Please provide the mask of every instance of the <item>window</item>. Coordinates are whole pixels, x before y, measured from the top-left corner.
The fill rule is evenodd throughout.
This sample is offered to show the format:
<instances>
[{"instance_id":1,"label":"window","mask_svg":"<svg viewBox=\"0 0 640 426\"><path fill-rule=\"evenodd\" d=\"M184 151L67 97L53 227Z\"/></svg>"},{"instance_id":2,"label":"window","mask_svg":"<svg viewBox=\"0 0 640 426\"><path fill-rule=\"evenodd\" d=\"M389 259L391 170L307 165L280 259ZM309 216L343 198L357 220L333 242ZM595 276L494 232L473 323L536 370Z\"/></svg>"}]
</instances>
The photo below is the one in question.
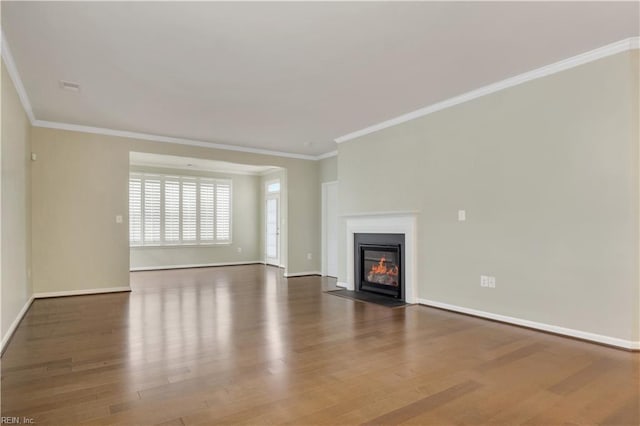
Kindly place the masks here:
<instances>
[{"instance_id":1,"label":"window","mask_svg":"<svg viewBox=\"0 0 640 426\"><path fill-rule=\"evenodd\" d=\"M131 173L129 181L129 201L130 245L137 246L231 244L231 204L232 188L231 181L201 177L195 177L137 173Z\"/></svg>"},{"instance_id":2,"label":"window","mask_svg":"<svg viewBox=\"0 0 640 426\"><path fill-rule=\"evenodd\" d=\"M279 180L277 181L269 182L266 184L268 193L275 193L280 192L280 184Z\"/></svg>"}]
</instances>

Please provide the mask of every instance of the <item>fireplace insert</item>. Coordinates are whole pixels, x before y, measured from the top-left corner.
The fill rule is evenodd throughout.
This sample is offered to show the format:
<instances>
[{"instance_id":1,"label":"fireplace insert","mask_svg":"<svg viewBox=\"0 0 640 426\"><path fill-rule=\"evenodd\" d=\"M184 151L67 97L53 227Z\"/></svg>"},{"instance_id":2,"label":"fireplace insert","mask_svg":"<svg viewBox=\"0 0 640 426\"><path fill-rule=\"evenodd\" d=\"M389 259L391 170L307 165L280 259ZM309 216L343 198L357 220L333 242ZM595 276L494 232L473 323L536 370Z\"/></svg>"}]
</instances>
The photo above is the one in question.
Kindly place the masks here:
<instances>
[{"instance_id":1,"label":"fireplace insert","mask_svg":"<svg viewBox=\"0 0 640 426\"><path fill-rule=\"evenodd\" d=\"M357 234L354 237L355 248L354 252L355 258L355 275L356 291L363 291L376 293L397 299L404 300L404 273L403 268L404 258L404 234Z\"/></svg>"}]
</instances>

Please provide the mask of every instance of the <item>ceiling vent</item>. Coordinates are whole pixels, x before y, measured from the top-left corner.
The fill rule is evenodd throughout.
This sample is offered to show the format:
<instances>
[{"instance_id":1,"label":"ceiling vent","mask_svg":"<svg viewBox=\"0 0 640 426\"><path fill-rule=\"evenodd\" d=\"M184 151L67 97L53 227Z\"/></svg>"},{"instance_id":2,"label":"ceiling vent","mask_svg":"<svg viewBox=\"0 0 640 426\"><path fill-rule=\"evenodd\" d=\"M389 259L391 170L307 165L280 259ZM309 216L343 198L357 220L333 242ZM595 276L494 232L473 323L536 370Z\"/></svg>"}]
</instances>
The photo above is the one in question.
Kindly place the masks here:
<instances>
[{"instance_id":1,"label":"ceiling vent","mask_svg":"<svg viewBox=\"0 0 640 426\"><path fill-rule=\"evenodd\" d=\"M75 92L79 92L80 90L80 84L62 80L60 82L60 88L64 89L65 90Z\"/></svg>"}]
</instances>

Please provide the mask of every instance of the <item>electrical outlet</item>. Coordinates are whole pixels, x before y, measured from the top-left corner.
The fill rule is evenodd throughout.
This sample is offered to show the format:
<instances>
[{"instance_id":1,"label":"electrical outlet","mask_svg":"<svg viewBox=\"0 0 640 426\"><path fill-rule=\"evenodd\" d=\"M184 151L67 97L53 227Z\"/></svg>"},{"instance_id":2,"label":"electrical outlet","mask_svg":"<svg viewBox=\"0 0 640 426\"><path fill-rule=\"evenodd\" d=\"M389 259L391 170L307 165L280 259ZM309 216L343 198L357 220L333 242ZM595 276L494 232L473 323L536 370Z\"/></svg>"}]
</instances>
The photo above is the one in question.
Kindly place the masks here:
<instances>
[{"instance_id":1,"label":"electrical outlet","mask_svg":"<svg viewBox=\"0 0 640 426\"><path fill-rule=\"evenodd\" d=\"M466 211L464 210L458 210L458 221L466 221Z\"/></svg>"},{"instance_id":2,"label":"electrical outlet","mask_svg":"<svg viewBox=\"0 0 640 426\"><path fill-rule=\"evenodd\" d=\"M307 260L312 260L312 253L307 253Z\"/></svg>"},{"instance_id":3,"label":"electrical outlet","mask_svg":"<svg viewBox=\"0 0 640 426\"><path fill-rule=\"evenodd\" d=\"M238 253L242 253L242 248L240 247L238 247L237 250Z\"/></svg>"}]
</instances>

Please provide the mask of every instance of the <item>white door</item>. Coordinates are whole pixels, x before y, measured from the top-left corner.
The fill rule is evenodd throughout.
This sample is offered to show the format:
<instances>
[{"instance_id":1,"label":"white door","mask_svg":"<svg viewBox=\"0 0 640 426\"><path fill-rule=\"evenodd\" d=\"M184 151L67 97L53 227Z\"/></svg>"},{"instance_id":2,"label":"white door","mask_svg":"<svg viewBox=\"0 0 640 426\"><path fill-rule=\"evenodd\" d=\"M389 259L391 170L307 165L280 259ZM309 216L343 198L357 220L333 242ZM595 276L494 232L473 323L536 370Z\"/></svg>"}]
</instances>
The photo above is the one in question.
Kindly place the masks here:
<instances>
[{"instance_id":1,"label":"white door","mask_svg":"<svg viewBox=\"0 0 640 426\"><path fill-rule=\"evenodd\" d=\"M328 276L337 277L338 261L338 252L337 248L338 244L338 186L337 182L325 184L325 204L324 209L325 219L324 223L326 224L325 231L325 245L326 273Z\"/></svg>"},{"instance_id":2,"label":"white door","mask_svg":"<svg viewBox=\"0 0 640 426\"><path fill-rule=\"evenodd\" d=\"M267 264L278 266L280 265L280 212L279 194L269 194L266 198L265 219L266 223L265 254Z\"/></svg>"}]
</instances>

